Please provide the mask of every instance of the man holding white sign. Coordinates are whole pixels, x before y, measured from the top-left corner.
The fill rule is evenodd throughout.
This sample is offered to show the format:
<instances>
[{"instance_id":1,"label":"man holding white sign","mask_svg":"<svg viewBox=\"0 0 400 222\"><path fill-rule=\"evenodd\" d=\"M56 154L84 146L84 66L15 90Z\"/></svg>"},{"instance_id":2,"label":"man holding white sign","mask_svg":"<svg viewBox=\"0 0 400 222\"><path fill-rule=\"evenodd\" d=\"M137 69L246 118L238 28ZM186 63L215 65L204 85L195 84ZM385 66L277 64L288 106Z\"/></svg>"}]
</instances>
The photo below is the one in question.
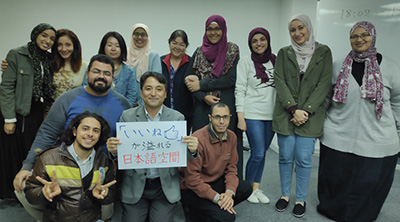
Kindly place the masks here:
<instances>
[{"instance_id":1,"label":"man holding white sign","mask_svg":"<svg viewBox=\"0 0 400 222\"><path fill-rule=\"evenodd\" d=\"M164 168L131 169L123 171L122 192L121 200L122 204L122 221L144 222L149 214L149 222L166 221L172 221L172 212L176 204L180 199L179 176L177 167L168 167ZM168 80L161 74L154 72L147 72L140 77L141 96L145 104L125 111L121 115L120 122L148 122L171 121L184 121L184 115L163 105L165 99L167 94L166 91ZM180 142L186 143L190 153L189 158L197 156L197 149L198 141L196 137L188 136L184 136ZM107 144L108 151L117 155L118 146L124 145L119 138L112 137L108 139ZM153 127L157 128L159 124L154 123ZM125 144L125 146L135 146L132 144ZM147 132L144 126L143 132ZM136 134L140 134L138 129Z\"/></svg>"}]
</instances>

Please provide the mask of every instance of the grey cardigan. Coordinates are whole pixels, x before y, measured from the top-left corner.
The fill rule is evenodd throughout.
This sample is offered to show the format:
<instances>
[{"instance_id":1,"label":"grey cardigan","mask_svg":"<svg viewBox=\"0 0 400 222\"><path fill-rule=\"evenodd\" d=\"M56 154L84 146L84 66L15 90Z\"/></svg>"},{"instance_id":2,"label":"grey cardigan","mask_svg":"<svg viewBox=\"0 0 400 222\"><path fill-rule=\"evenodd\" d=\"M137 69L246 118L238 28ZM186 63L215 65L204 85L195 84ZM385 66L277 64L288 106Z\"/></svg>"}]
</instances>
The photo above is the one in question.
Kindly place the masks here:
<instances>
[{"instance_id":1,"label":"grey cardigan","mask_svg":"<svg viewBox=\"0 0 400 222\"><path fill-rule=\"evenodd\" d=\"M329 97L330 105L327 114L324 126L324 134L321 140L323 144L331 148L342 152L351 153L365 157L380 158L397 154L400 150L399 137L400 139L400 66L387 57L383 57L380 67L384 85L384 100L382 118L377 120L375 114L375 104L369 100L361 98L361 94L360 87L352 75L349 76L349 87L346 104L333 102ZM344 59L334 62L333 71L332 85L334 85L341 69Z\"/></svg>"}]
</instances>

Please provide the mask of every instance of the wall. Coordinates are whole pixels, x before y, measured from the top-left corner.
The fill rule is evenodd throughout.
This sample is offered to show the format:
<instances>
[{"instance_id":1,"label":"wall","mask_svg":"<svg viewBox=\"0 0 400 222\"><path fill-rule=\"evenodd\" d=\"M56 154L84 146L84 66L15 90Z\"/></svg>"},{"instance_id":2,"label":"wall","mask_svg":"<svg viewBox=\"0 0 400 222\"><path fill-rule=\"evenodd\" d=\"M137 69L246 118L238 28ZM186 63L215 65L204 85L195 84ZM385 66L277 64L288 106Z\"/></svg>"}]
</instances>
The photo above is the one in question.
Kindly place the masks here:
<instances>
[{"instance_id":1,"label":"wall","mask_svg":"<svg viewBox=\"0 0 400 222\"><path fill-rule=\"evenodd\" d=\"M118 31L123 35L128 46L130 41L131 29L134 23L141 22L147 24L150 29L150 35L153 49L161 55L168 52L167 39L172 31L179 28L188 32L190 45L187 52L191 54L201 44L204 31L204 24L207 17L213 14L220 14L226 18L228 29L228 40L237 43L241 50L241 55L248 55L247 37L250 30L257 26L263 26L270 30L273 41L278 41L280 37L279 31L280 27L276 25L280 16L281 0L251 0L247 1L237 0L156 0L152 1L122 0L109 1L105 0L91 0L81 1L77 0L63 1L37 0L33 1L25 0L15 0L2 5L0 9L0 30L2 30L0 45L0 58L4 58L10 49L28 43L31 29L40 22L48 22L58 29L67 28L75 32L80 39L83 49L83 58L88 61L91 56L97 53L101 38L108 31ZM274 46L273 50L277 52L279 47Z\"/></svg>"}]
</instances>

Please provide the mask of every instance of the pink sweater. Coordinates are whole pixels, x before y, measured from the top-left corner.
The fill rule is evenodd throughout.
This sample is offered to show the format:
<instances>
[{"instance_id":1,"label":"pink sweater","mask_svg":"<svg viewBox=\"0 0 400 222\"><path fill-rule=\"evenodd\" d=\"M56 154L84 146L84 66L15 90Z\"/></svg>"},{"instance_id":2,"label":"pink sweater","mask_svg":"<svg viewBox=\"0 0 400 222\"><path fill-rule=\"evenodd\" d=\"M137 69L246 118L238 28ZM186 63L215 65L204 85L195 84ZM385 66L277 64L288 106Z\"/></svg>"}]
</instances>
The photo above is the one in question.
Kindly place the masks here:
<instances>
[{"instance_id":1,"label":"pink sweater","mask_svg":"<svg viewBox=\"0 0 400 222\"><path fill-rule=\"evenodd\" d=\"M226 190L229 190L235 193L238 185L237 169L236 165L238 160L237 148L237 140L236 136L232 131L228 129L224 137L220 141L211 128L211 124L196 131L193 136L197 137L199 142L198 149L199 154L198 158L188 160L187 166L185 170L185 177L180 181L181 189L191 189L201 198L209 199L210 201L214 201L214 199L218 194L208 183L215 181L225 174L225 178Z\"/></svg>"}]
</instances>

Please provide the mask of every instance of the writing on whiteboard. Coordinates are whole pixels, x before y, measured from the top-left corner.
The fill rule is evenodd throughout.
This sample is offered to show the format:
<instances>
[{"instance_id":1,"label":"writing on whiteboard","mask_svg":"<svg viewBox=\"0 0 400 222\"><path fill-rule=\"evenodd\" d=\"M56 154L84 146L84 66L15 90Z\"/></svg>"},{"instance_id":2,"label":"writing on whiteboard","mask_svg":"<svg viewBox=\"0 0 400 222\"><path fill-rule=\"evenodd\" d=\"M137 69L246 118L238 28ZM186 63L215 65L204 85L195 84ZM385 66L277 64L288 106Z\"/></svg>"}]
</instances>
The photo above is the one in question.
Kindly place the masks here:
<instances>
[{"instance_id":1,"label":"writing on whiteboard","mask_svg":"<svg viewBox=\"0 0 400 222\"><path fill-rule=\"evenodd\" d=\"M359 9L349 9L351 8L342 9L340 14L342 21L343 19L356 18L363 18L368 17L373 15L376 16L394 17L400 15L400 4L389 4L384 6L383 6L378 9L367 8Z\"/></svg>"}]
</instances>

